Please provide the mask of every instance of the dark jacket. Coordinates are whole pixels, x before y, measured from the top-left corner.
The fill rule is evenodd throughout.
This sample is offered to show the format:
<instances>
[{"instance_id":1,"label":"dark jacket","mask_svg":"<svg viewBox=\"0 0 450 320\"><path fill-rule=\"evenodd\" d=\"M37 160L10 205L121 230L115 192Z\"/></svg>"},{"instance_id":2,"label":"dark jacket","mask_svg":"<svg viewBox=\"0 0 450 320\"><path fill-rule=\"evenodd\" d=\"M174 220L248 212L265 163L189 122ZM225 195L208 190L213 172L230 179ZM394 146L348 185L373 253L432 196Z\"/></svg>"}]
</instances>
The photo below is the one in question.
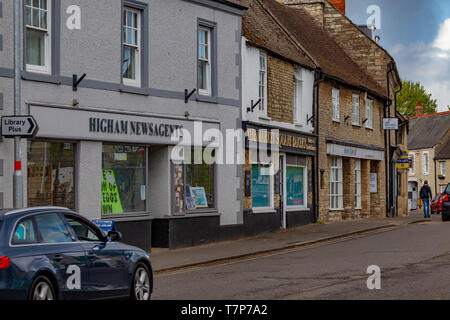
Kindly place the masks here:
<instances>
[{"instance_id":1,"label":"dark jacket","mask_svg":"<svg viewBox=\"0 0 450 320\"><path fill-rule=\"evenodd\" d=\"M420 198L423 199L432 199L432 193L431 189L429 185L423 185L420 191Z\"/></svg>"}]
</instances>

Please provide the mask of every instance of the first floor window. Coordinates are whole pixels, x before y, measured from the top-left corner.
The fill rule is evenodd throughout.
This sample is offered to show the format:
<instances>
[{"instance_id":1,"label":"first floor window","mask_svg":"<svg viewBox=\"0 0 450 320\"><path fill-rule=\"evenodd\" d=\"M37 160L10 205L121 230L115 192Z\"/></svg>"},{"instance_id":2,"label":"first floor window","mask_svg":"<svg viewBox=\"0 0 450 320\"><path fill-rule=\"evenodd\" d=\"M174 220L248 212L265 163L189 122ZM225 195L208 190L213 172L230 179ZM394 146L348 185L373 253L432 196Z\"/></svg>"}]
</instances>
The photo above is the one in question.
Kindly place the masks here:
<instances>
[{"instance_id":1,"label":"first floor window","mask_svg":"<svg viewBox=\"0 0 450 320\"><path fill-rule=\"evenodd\" d=\"M415 158L414 154L410 154L409 159L409 174L414 175L415 171Z\"/></svg>"},{"instance_id":2,"label":"first floor window","mask_svg":"<svg viewBox=\"0 0 450 320\"><path fill-rule=\"evenodd\" d=\"M332 91L332 120L338 122L340 121L340 93L339 89L333 88Z\"/></svg>"},{"instance_id":3,"label":"first floor window","mask_svg":"<svg viewBox=\"0 0 450 320\"><path fill-rule=\"evenodd\" d=\"M142 146L124 145L103 145L102 168L102 214L140 213L146 211L146 164L147 148Z\"/></svg>"},{"instance_id":4,"label":"first floor window","mask_svg":"<svg viewBox=\"0 0 450 320\"><path fill-rule=\"evenodd\" d=\"M446 189L446 185L440 185L440 192L441 194L445 192Z\"/></svg>"},{"instance_id":5,"label":"first floor window","mask_svg":"<svg viewBox=\"0 0 450 320\"><path fill-rule=\"evenodd\" d=\"M263 164L256 164L252 166L252 204L253 208L269 208L273 206L273 188L272 184L273 180L271 173L271 166Z\"/></svg>"},{"instance_id":6,"label":"first floor window","mask_svg":"<svg viewBox=\"0 0 450 320\"><path fill-rule=\"evenodd\" d=\"M359 160L355 160L355 207L356 209L360 209L361 207L361 160L357 159Z\"/></svg>"},{"instance_id":7,"label":"first floor window","mask_svg":"<svg viewBox=\"0 0 450 320\"><path fill-rule=\"evenodd\" d=\"M141 40L141 12L137 10L129 8L125 8L123 12L123 45L122 43L123 51L123 66L122 74L124 85L140 86L140 62Z\"/></svg>"},{"instance_id":8,"label":"first floor window","mask_svg":"<svg viewBox=\"0 0 450 320\"><path fill-rule=\"evenodd\" d=\"M424 153L423 154L423 174L428 175L429 173L429 154L430 153L426 152Z\"/></svg>"},{"instance_id":9,"label":"first floor window","mask_svg":"<svg viewBox=\"0 0 450 320\"><path fill-rule=\"evenodd\" d=\"M352 97L352 124L358 126L360 125L359 105L359 101L360 99L359 95L354 94Z\"/></svg>"},{"instance_id":10,"label":"first floor window","mask_svg":"<svg viewBox=\"0 0 450 320\"><path fill-rule=\"evenodd\" d=\"M343 209L343 185L342 164L342 157L332 157L330 160L330 209Z\"/></svg>"},{"instance_id":11,"label":"first floor window","mask_svg":"<svg viewBox=\"0 0 450 320\"><path fill-rule=\"evenodd\" d=\"M446 164L445 162L441 162L439 163L440 169L440 174L441 176L445 176L446 174Z\"/></svg>"},{"instance_id":12,"label":"first floor window","mask_svg":"<svg viewBox=\"0 0 450 320\"><path fill-rule=\"evenodd\" d=\"M60 142L49 142L33 141L28 143L27 162L28 160L28 176L27 180L28 196L28 207L45 206L53 206L66 207L70 209L75 209L75 191L74 179L75 157L75 144Z\"/></svg>"},{"instance_id":13,"label":"first floor window","mask_svg":"<svg viewBox=\"0 0 450 320\"><path fill-rule=\"evenodd\" d=\"M50 0L26 0L25 5L25 24L26 52L25 52L27 68L28 71L50 73L50 16Z\"/></svg>"},{"instance_id":14,"label":"first floor window","mask_svg":"<svg viewBox=\"0 0 450 320\"><path fill-rule=\"evenodd\" d=\"M366 128L371 129L373 129L373 100L369 99L367 99L366 102Z\"/></svg>"},{"instance_id":15,"label":"first floor window","mask_svg":"<svg viewBox=\"0 0 450 320\"><path fill-rule=\"evenodd\" d=\"M306 117L305 112L302 107L303 106L302 102L303 96L303 82L301 78L301 74L300 70L299 70L295 72L294 77L294 122L302 125L305 124L304 118Z\"/></svg>"},{"instance_id":16,"label":"first floor window","mask_svg":"<svg viewBox=\"0 0 450 320\"><path fill-rule=\"evenodd\" d=\"M259 61L259 100L260 98L259 110L265 113L266 112L267 100L267 56L264 52L260 52Z\"/></svg>"},{"instance_id":17,"label":"first floor window","mask_svg":"<svg viewBox=\"0 0 450 320\"><path fill-rule=\"evenodd\" d=\"M198 89L200 94L205 95L211 95L211 29L204 27L199 27L198 36Z\"/></svg>"}]
</instances>

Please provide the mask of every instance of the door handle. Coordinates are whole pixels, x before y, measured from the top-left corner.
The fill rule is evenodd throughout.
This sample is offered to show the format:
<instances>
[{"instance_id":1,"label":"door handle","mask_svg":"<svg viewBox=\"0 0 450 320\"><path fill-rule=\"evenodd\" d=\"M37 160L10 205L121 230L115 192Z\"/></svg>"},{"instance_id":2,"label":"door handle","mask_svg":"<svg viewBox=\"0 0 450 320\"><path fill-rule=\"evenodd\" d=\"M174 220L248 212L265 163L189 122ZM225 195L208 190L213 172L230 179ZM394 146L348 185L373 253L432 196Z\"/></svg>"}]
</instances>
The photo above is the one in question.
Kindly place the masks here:
<instances>
[{"instance_id":1,"label":"door handle","mask_svg":"<svg viewBox=\"0 0 450 320\"><path fill-rule=\"evenodd\" d=\"M53 258L54 261L57 262L61 262L63 260L63 256L61 255L55 255Z\"/></svg>"}]
</instances>

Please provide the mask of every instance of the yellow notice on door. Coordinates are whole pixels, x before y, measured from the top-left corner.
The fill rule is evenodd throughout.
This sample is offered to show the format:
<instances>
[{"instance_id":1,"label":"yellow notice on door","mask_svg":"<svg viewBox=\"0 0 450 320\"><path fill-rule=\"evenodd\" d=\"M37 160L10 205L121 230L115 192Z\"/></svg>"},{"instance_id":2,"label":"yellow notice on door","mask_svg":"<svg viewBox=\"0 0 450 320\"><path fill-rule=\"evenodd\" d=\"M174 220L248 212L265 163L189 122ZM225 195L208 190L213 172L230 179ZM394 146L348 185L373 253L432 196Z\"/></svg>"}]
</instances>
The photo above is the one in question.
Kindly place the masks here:
<instances>
[{"instance_id":1,"label":"yellow notice on door","mask_svg":"<svg viewBox=\"0 0 450 320\"><path fill-rule=\"evenodd\" d=\"M102 177L103 175L102 184L102 214L114 214L123 213L123 209L121 203L118 189L114 175L113 170L102 170Z\"/></svg>"}]
</instances>

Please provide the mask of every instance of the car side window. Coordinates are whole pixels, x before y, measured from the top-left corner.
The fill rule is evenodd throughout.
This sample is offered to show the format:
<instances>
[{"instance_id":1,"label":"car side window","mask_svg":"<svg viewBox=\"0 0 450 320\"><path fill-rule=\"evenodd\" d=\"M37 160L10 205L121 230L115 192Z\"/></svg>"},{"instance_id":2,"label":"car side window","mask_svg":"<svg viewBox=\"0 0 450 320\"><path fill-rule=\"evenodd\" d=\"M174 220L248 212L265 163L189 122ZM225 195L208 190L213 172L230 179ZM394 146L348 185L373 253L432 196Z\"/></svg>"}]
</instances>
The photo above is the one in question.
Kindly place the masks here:
<instances>
[{"instance_id":1,"label":"car side window","mask_svg":"<svg viewBox=\"0 0 450 320\"><path fill-rule=\"evenodd\" d=\"M13 245L21 245L32 244L37 243L36 233L34 228L33 219L34 218L27 218L19 222L14 231L12 242Z\"/></svg>"},{"instance_id":2,"label":"car side window","mask_svg":"<svg viewBox=\"0 0 450 320\"><path fill-rule=\"evenodd\" d=\"M42 238L42 243L59 243L72 242L72 238L66 226L61 218L58 214L54 213L50 213L48 214L43 214L35 216L36 224Z\"/></svg>"},{"instance_id":3,"label":"car side window","mask_svg":"<svg viewBox=\"0 0 450 320\"><path fill-rule=\"evenodd\" d=\"M68 223L72 228L80 241L101 241L99 236L96 231L89 226L89 225L82 221L78 219L69 216L65 216Z\"/></svg>"}]
</instances>

